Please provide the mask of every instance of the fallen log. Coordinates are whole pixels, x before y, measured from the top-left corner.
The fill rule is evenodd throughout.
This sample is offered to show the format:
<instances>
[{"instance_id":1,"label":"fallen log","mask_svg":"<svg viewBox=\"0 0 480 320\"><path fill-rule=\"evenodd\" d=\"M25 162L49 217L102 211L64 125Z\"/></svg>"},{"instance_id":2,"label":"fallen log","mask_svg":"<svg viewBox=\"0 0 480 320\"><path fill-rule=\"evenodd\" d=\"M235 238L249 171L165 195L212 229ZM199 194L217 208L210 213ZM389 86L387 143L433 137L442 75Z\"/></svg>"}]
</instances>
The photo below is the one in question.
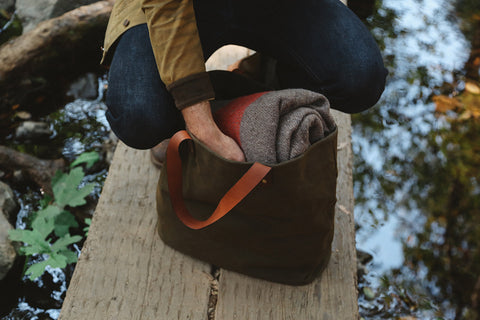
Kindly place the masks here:
<instances>
[{"instance_id":1,"label":"fallen log","mask_svg":"<svg viewBox=\"0 0 480 320\"><path fill-rule=\"evenodd\" d=\"M35 157L12 149L4 146L0 146L0 167L10 170L20 170L23 174L34 182L48 194L52 194L51 179L57 170L62 170L65 166L65 162L63 159L49 160L40 159Z\"/></svg>"},{"instance_id":2,"label":"fallen log","mask_svg":"<svg viewBox=\"0 0 480 320\"><path fill-rule=\"evenodd\" d=\"M105 28L113 5L113 1L100 1L93 4L80 7L68 12L61 16L40 23L36 28L25 34L17 38L6 43L0 47L0 82L6 81L11 77L17 77L18 72L35 71L35 68L43 68L37 62L47 63L47 60L57 59L59 54L72 50L64 47L74 47L76 42L89 42L85 38L86 35L99 28ZM49 64L55 62L48 60ZM97 47L98 53L101 47ZM104 34L101 34L102 39Z\"/></svg>"},{"instance_id":3,"label":"fallen log","mask_svg":"<svg viewBox=\"0 0 480 320\"><path fill-rule=\"evenodd\" d=\"M65 85L66 79L70 80L88 71L100 70L99 65L104 34L113 5L113 0L106 0L77 8L58 17L42 22L34 29L4 44L0 48L0 111L6 106L10 106L14 104L27 104L38 96L40 91L50 86L58 86ZM28 97L31 92L35 93L32 97Z\"/></svg>"}]
</instances>

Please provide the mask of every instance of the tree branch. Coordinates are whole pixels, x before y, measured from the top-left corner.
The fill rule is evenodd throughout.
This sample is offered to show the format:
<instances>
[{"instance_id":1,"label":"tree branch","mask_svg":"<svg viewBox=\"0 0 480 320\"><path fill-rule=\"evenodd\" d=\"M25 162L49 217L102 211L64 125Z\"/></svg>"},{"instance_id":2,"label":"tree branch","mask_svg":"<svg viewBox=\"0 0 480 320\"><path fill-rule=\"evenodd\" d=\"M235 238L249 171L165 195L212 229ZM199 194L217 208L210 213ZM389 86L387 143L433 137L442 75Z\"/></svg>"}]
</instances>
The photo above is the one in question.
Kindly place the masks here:
<instances>
[{"instance_id":1,"label":"tree branch","mask_svg":"<svg viewBox=\"0 0 480 320\"><path fill-rule=\"evenodd\" d=\"M43 160L27 154L19 152L10 148L4 146L0 146L0 167L2 167L11 170L20 170L29 178L44 190L47 194L52 194L51 179L57 170L62 170L65 166L65 162L63 159L51 160Z\"/></svg>"},{"instance_id":2,"label":"tree branch","mask_svg":"<svg viewBox=\"0 0 480 320\"><path fill-rule=\"evenodd\" d=\"M0 47L0 82L4 82L20 71L32 71L36 68L35 66L41 59L45 64L45 59L53 59L57 58L57 46L60 46L60 51L69 50L64 47L74 47L76 42L85 40L84 36L89 30L101 27L106 27L113 5L113 1L100 1L89 5L83 6L68 12L59 17L41 22L36 28L9 42Z\"/></svg>"}]
</instances>

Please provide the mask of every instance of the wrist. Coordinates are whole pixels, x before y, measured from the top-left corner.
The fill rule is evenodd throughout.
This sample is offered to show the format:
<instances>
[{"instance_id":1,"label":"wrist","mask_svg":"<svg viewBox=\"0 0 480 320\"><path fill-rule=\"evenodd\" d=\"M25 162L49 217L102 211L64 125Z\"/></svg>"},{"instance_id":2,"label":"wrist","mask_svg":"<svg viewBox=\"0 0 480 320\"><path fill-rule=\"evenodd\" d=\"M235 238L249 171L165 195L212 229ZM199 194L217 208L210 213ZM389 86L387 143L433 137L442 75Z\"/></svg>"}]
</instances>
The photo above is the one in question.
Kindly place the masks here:
<instances>
[{"instance_id":1,"label":"wrist","mask_svg":"<svg viewBox=\"0 0 480 320\"><path fill-rule=\"evenodd\" d=\"M201 140L204 138L210 138L218 136L221 132L215 122L214 122L210 107L209 101L204 101L183 109L182 113L187 129L198 138Z\"/></svg>"}]
</instances>

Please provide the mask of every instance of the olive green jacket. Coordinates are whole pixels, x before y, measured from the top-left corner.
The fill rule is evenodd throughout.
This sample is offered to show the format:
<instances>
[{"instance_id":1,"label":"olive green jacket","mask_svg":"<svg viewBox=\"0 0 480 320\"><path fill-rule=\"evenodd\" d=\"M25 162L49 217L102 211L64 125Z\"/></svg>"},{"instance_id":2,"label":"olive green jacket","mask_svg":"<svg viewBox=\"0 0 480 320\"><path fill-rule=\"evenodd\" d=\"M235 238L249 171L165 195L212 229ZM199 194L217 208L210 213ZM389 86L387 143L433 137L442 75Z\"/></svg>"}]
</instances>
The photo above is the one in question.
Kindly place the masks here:
<instances>
[{"instance_id":1,"label":"olive green jacket","mask_svg":"<svg viewBox=\"0 0 480 320\"><path fill-rule=\"evenodd\" d=\"M214 94L209 77L205 70L204 58L199 37L192 0L116 0L108 25L105 38L102 62L108 64L111 56L109 50L122 33L131 28L140 24L147 23L150 39L160 76L175 100L176 106L181 109L196 103L214 98Z\"/></svg>"}]
</instances>

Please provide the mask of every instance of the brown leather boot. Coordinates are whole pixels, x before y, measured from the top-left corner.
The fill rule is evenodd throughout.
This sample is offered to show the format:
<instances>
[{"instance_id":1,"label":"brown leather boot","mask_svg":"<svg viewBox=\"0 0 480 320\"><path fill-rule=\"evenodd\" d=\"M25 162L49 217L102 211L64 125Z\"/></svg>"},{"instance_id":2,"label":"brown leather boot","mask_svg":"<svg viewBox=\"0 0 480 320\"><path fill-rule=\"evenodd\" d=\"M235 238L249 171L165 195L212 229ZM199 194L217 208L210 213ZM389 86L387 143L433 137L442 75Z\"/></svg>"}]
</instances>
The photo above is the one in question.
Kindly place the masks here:
<instances>
[{"instance_id":1,"label":"brown leather boot","mask_svg":"<svg viewBox=\"0 0 480 320\"><path fill-rule=\"evenodd\" d=\"M151 153L151 161L156 167L160 169L163 167L163 163L165 162L166 156L167 147L170 140L171 139L166 139L164 140L154 147L150 149Z\"/></svg>"}]
</instances>

